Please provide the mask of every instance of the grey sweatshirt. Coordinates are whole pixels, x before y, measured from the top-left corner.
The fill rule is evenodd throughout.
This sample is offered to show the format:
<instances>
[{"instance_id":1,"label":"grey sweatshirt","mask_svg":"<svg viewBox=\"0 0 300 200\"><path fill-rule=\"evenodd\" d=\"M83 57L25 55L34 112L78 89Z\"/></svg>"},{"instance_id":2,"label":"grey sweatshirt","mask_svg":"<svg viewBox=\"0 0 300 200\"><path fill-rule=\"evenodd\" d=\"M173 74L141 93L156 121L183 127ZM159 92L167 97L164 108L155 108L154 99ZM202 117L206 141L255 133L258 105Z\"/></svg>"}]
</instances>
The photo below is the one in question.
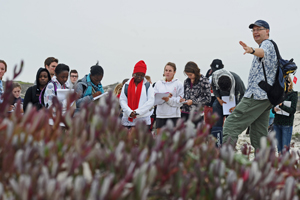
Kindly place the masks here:
<instances>
[{"instance_id":1,"label":"grey sweatshirt","mask_svg":"<svg viewBox=\"0 0 300 200\"><path fill-rule=\"evenodd\" d=\"M246 90L243 82L239 76L235 73L234 72L230 72L233 76L235 80L235 93L236 103L238 104L244 95L245 91ZM217 97L221 98L223 96L229 96L230 94L230 92L228 91L222 91L218 89L216 89L216 87L212 81L211 85L213 90L214 96Z\"/></svg>"},{"instance_id":2,"label":"grey sweatshirt","mask_svg":"<svg viewBox=\"0 0 300 200\"><path fill-rule=\"evenodd\" d=\"M76 93L80 95L80 97L76 102L76 108L79 108L80 107L82 103L86 102L90 102L93 101L93 97L92 95L86 96L84 98L84 94L88 86L87 85L87 81L86 79L87 75L85 75L82 79L78 81L74 87Z\"/></svg>"}]
</instances>

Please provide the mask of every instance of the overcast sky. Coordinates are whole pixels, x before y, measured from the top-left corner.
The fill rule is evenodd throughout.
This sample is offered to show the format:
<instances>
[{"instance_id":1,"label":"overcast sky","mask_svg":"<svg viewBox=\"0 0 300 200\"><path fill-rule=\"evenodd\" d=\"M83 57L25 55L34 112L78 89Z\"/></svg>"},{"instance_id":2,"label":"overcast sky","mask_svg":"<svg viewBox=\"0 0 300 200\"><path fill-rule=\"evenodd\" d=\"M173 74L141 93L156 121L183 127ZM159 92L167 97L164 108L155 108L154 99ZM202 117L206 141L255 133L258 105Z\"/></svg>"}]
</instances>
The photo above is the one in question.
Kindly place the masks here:
<instances>
[{"instance_id":1,"label":"overcast sky","mask_svg":"<svg viewBox=\"0 0 300 200\"><path fill-rule=\"evenodd\" d=\"M144 60L148 68L147 74L151 76L153 82L161 79L165 64L170 61L177 65L176 77L183 81L186 77L183 73L185 64L189 61L193 61L197 63L204 75L208 69L213 59L218 58L222 60L225 68L240 75L246 85L253 55L243 55L243 48L238 44L240 40L253 47L257 47L248 25L259 19L266 20L270 26L270 38L277 42L282 55L286 59L294 58L296 63L300 66L299 44L300 18L300 0L281 1L277 0L224 0L204 1L200 0L190 1L161 1L153 0L149 1L133 0L104 1L94 0L54 0L50 1L32 0L23 1L19 0L9 1L0 0L1 15L0 36L1 45L0 52L0 58L8 62L8 70L3 79L12 77L13 67L23 59L25 64L23 73L16 79L28 82L34 82L38 67L43 67L44 59L50 56L58 58L60 63L65 63L72 69L77 69L80 78L89 72L90 68L98 59L100 64L104 69L104 77L102 83L104 85L120 82L125 78L131 77L134 65L140 60ZM295 86L295 90L300 90L300 81Z\"/></svg>"}]
</instances>

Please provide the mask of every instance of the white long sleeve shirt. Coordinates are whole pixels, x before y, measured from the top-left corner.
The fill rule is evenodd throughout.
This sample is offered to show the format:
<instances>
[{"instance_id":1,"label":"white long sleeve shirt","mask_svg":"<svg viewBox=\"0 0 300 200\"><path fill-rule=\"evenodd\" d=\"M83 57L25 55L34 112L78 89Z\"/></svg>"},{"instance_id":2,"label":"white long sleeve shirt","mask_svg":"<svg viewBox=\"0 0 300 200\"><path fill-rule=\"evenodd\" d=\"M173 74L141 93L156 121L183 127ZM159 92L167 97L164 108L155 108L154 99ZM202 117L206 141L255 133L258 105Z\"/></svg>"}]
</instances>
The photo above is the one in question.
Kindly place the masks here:
<instances>
[{"instance_id":1,"label":"white long sleeve shirt","mask_svg":"<svg viewBox=\"0 0 300 200\"><path fill-rule=\"evenodd\" d=\"M154 93L165 93L167 92L172 94L172 97L168 99L170 100L159 105L157 105L156 116L158 118L180 118L181 116L180 108L182 105L182 103L180 103L180 99L183 98L184 94L184 90L183 83L178 80L177 78L173 78L173 80L169 82L167 82L164 80L157 81L154 88Z\"/></svg>"},{"instance_id":2,"label":"white long sleeve shirt","mask_svg":"<svg viewBox=\"0 0 300 200\"><path fill-rule=\"evenodd\" d=\"M44 103L47 108L49 108L52 104L52 100L54 96L56 96L55 90L54 83L55 84L57 89L68 89L68 86L67 88L66 84L61 85L57 79L55 75L52 79L52 81L55 83L50 82L48 83L45 89L44 98ZM67 99L65 99L61 102L63 106L63 112L64 114L66 110L67 100Z\"/></svg>"},{"instance_id":3,"label":"white long sleeve shirt","mask_svg":"<svg viewBox=\"0 0 300 200\"><path fill-rule=\"evenodd\" d=\"M139 104L137 109L135 111L140 115L137 115L137 119L139 118L151 116L152 112L153 111L149 111L152 107L154 104L154 90L152 86L150 85L148 89L148 91L146 91L146 87L145 84L147 81L144 77L143 84ZM131 80L131 79L124 84L120 97L120 104L122 108L123 112L123 118L128 118L133 111L128 105L128 100L126 95L125 94L125 84L129 84ZM130 91L127 91L127 95L128 93Z\"/></svg>"}]
</instances>

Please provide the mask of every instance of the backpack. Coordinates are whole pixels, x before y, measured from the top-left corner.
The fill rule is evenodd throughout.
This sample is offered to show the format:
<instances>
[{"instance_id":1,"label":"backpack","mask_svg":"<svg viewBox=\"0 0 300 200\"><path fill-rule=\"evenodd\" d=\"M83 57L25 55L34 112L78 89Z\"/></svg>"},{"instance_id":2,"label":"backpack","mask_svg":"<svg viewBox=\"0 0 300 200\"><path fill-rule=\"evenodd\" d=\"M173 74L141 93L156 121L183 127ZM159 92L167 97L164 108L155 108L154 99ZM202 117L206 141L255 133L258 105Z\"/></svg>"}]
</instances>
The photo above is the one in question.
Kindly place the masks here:
<instances>
[{"instance_id":1,"label":"backpack","mask_svg":"<svg viewBox=\"0 0 300 200\"><path fill-rule=\"evenodd\" d=\"M146 93L148 96L148 90L150 86L150 84L151 83L147 82L144 84L146 88ZM125 90L124 91L127 98L128 91L128 88L129 84L125 84Z\"/></svg>"},{"instance_id":2,"label":"backpack","mask_svg":"<svg viewBox=\"0 0 300 200\"><path fill-rule=\"evenodd\" d=\"M46 107L47 109L48 105L46 106L44 102L44 98L43 97L48 84L51 83L53 83L54 87L54 91L56 96L57 96L57 87L55 83L56 82L54 82L51 80L50 80L40 93L39 100L39 107Z\"/></svg>"},{"instance_id":3,"label":"backpack","mask_svg":"<svg viewBox=\"0 0 300 200\"><path fill-rule=\"evenodd\" d=\"M277 71L275 77L274 83L272 86L267 83L266 71L265 70L264 63L262 62L263 69L265 80L266 81L262 81L258 84L260 88L267 92L267 94L268 98L272 105L278 105L278 104L283 102L285 98L287 91L288 80L287 79L288 75L291 73L295 74L297 67L295 63L294 64L293 59L289 60L290 61L282 59L281 54L280 56L279 50L276 44L273 40L270 40L274 46L276 52L277 60Z\"/></svg>"},{"instance_id":4,"label":"backpack","mask_svg":"<svg viewBox=\"0 0 300 200\"><path fill-rule=\"evenodd\" d=\"M83 93L84 93L87 87L92 85L91 84L90 82L87 82L87 86L86 86L83 84L81 84L81 85L83 89ZM76 85L81 82L83 82L81 78L80 80L79 80L75 83ZM74 84L74 88L75 90L75 86Z\"/></svg>"},{"instance_id":5,"label":"backpack","mask_svg":"<svg viewBox=\"0 0 300 200\"><path fill-rule=\"evenodd\" d=\"M87 86L86 86L83 84L81 85L83 89L82 92L82 94L85 94L87 87L92 86L91 82L87 82ZM76 84L81 83L79 82L83 82L81 78L80 80L78 80ZM75 90L75 87L74 88Z\"/></svg>"}]
</instances>

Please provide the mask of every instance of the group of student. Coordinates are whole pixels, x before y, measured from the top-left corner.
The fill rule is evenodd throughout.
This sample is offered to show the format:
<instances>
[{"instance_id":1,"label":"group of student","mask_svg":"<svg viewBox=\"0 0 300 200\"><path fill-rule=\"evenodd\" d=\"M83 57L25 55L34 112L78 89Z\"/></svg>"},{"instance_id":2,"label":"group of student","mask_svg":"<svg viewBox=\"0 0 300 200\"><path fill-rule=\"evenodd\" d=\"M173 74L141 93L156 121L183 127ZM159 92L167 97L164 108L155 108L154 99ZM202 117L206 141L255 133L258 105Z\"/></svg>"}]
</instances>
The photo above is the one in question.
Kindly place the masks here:
<instances>
[{"instance_id":1,"label":"group of student","mask_svg":"<svg viewBox=\"0 0 300 200\"><path fill-rule=\"evenodd\" d=\"M243 96L245 91L245 87L242 81L238 75L232 72L225 70L222 61L218 59L214 59L209 70L205 76L200 73L200 69L195 62L188 62L185 66L183 71L187 77L183 83L175 77L177 69L175 63L169 62L164 66L164 71L163 78L153 84L153 88L149 86L151 82L150 77L146 75L147 67L144 61L139 61L134 67L131 79L127 79L115 87L114 93L120 100L120 104L123 112L122 119L122 124L130 129L135 126L136 122L141 121L145 122L152 130L153 120L153 111L155 114L157 134L159 134L162 127L170 120L175 125L178 119L188 120L193 109L197 112L200 105L204 106L206 111L210 107L210 113L218 113L219 119L212 129L213 135L219 140L220 146L222 140L223 112L222 105L227 102L222 100L222 96L229 96L236 99L237 104ZM191 117L195 125L204 120L199 113L195 113L197 117ZM154 100L157 94L169 94L162 97L162 101L155 103ZM230 109L232 113L235 107ZM209 113L205 111L205 116ZM154 105L155 109L151 109ZM217 130L217 134L213 134Z\"/></svg>"},{"instance_id":2,"label":"group of student","mask_svg":"<svg viewBox=\"0 0 300 200\"><path fill-rule=\"evenodd\" d=\"M38 110L44 107L48 108L52 105L54 96L57 96L57 89L74 89L80 96L76 103L76 107L80 107L81 103L85 101L90 102L95 97L103 93L104 93L101 83L102 78L104 72L102 67L97 64L91 67L90 73L80 80L78 80L78 73L75 69L70 71L70 67L65 64L59 64L57 59L53 57L49 57L44 61L45 68L39 68L36 75L36 79L34 85L28 88L23 99L20 97L21 91L21 85L17 83L13 83L13 88L12 92L14 96L14 100L11 106L10 112L13 111L17 101L20 101L22 104L22 110L26 111L29 103L30 103ZM3 76L7 70L7 65L5 61L0 60L0 100L4 91L2 81ZM63 112L66 108L66 99L61 102L63 107Z\"/></svg>"},{"instance_id":3,"label":"group of student","mask_svg":"<svg viewBox=\"0 0 300 200\"><path fill-rule=\"evenodd\" d=\"M156 127L158 135L162 127L166 124L167 120L171 120L174 126L179 118L188 119L192 109L204 104L204 110L211 107L213 113L217 113L219 117L217 121L212 127L211 132L217 140L216 144L219 148L222 144L222 129L226 115L223 112L223 104L227 104L221 97L228 96L230 100L235 99L236 106L230 108L228 112L232 113L243 97L246 90L243 81L236 73L225 70L222 61L218 59L214 59L206 76L200 75L200 70L195 62L189 62L185 65L184 72L188 77L183 83L175 77L176 71L176 64L169 62L164 67L164 73L162 79L153 84L153 88L146 83L151 83L150 77L146 75L147 67L144 61L139 61L134 67L131 79L124 80L123 83L117 85L114 91L117 97L120 98L120 104L123 111L122 120L122 124L129 129L132 129L138 121L143 121L149 126L153 124L151 118L153 110L151 109L154 105L156 109ZM293 84L290 77L288 77L289 81L288 89L285 101L291 101L291 106L286 106L283 102L271 110L275 117L273 124L274 129L276 133L278 153L281 153L285 146L289 147L291 140L294 117L296 110L298 98L298 94L293 89ZM156 105L154 104L155 94L166 93L170 95L162 98L164 101ZM204 119L201 118L193 121L195 125ZM283 115L278 112L280 110L287 112L287 115Z\"/></svg>"},{"instance_id":4,"label":"group of student","mask_svg":"<svg viewBox=\"0 0 300 200\"><path fill-rule=\"evenodd\" d=\"M137 122L144 122L148 125L153 125L153 119L151 119L155 110L157 135L161 132L161 128L170 120L175 125L180 118L185 120L189 119L191 111L201 105L207 108L211 107L213 112L218 114L219 118L212 128L212 132L217 131L219 135L212 134L219 140L219 147L222 143L222 128L225 116L222 107L225 102L222 97L228 95L230 99L235 98L236 105L240 102L245 92L245 87L243 82L237 74L225 70L221 60L215 59L210 66L211 67L208 71L205 76L200 73L200 69L195 62L188 62L185 66L183 70L187 77L183 83L175 76L177 71L175 63L169 62L163 68L163 78L157 81L152 85L150 77L146 76L147 66L145 62L141 60L135 64L131 79L125 79L122 83L117 85L114 91L119 100L122 111L122 125L132 131ZM57 96L57 89L73 89L77 93L79 97L76 101L76 108L80 109L81 105L85 102L92 102L94 98L104 93L104 90L101 83L104 73L103 68L97 64L90 67L90 73L85 75L82 79L78 80L78 74L76 70L72 70L65 64L59 64L57 58L50 57L45 60L45 68L39 68L36 75L35 85L29 88L26 92L24 100L20 97L21 91L21 85L14 82L12 92L15 97L10 110L13 110L17 101L21 101L25 112L29 103L38 109L51 107L54 96ZM284 146L290 144L294 117L298 98L297 92L293 92L293 84L289 77L290 82L286 101L291 101L291 105L287 106L283 104L273 108L272 111L275 115L274 128L278 142L278 151L281 152ZM0 98L3 93L3 88L2 79L7 69L7 65L4 60L0 60ZM166 94L159 103L155 104L155 94ZM288 116L276 113L280 109L287 112ZM193 123L196 125L204 119L202 118L194 119ZM61 100L63 109L66 109L66 100ZM236 108L232 107L230 113Z\"/></svg>"},{"instance_id":5,"label":"group of student","mask_svg":"<svg viewBox=\"0 0 300 200\"><path fill-rule=\"evenodd\" d=\"M199 68L195 62L189 62L185 65L184 72L187 76L187 79L182 83L179 79L175 77L177 69L175 63L169 62L165 65L163 71L163 79L156 81L152 86L150 78L146 76L147 66L144 61L140 60L134 67L131 79L124 80L122 84L117 85L114 91L115 95L119 98L121 108L123 112L122 119L122 125L131 130L135 126L137 122L144 122L149 126L154 122L150 120L154 111L156 118L156 131L158 135L162 128L167 122L169 120L175 125L180 118L187 120L192 110L211 101L211 89L209 79L201 74ZM155 102L155 94L165 94L161 101ZM195 125L201 120L199 119L193 121ZM154 105L156 109L152 109Z\"/></svg>"}]
</instances>

